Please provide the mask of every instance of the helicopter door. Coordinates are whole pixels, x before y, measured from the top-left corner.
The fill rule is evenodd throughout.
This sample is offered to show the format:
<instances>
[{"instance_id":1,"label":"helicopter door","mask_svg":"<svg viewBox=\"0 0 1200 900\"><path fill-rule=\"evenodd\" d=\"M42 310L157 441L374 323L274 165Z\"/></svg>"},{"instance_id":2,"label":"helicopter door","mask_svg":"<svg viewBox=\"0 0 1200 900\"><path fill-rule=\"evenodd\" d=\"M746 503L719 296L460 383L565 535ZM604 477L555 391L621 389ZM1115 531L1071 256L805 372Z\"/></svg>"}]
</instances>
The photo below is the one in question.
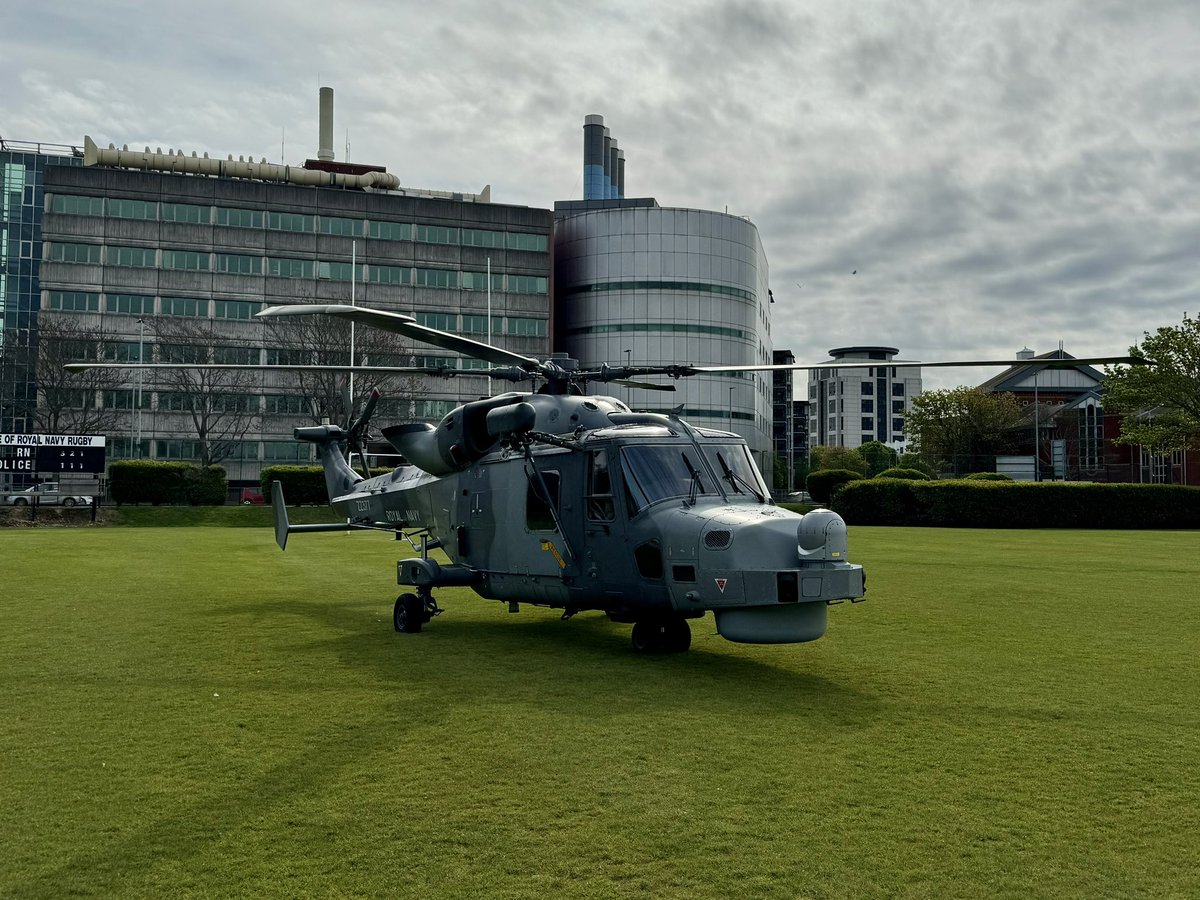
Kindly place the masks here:
<instances>
[{"instance_id":1,"label":"helicopter door","mask_svg":"<svg viewBox=\"0 0 1200 900\"><path fill-rule=\"evenodd\" d=\"M606 447L589 451L587 463L583 524L584 538L579 547L582 558L581 570L586 581L598 586L618 582L627 576L623 562L628 556L623 533L624 523L618 519L611 462L613 454ZM616 598L624 596L618 592Z\"/></svg>"}]
</instances>

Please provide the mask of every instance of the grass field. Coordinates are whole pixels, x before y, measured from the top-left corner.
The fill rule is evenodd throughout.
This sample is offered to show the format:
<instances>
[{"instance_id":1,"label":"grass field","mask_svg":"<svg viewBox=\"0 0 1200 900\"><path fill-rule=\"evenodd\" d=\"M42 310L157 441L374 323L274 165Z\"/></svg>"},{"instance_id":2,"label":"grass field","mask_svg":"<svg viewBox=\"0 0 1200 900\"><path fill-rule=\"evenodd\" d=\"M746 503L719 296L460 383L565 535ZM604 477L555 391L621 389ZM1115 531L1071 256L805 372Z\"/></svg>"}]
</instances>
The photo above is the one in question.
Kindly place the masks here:
<instances>
[{"instance_id":1,"label":"grass field","mask_svg":"<svg viewBox=\"0 0 1200 900\"><path fill-rule=\"evenodd\" d=\"M0 896L797 897L1200 897L1200 557L1195 533L972 531L853 528L850 556L869 567L869 602L832 608L828 636L812 645L745 647L720 640L710 618L693 623L693 650L683 656L639 658L629 650L628 629L590 613L562 623L554 612L527 608L518 615L461 591L439 595L446 612L418 636L396 635L390 622L397 543L375 535L300 535L280 554L268 529L180 528L8 529L0 533L0 687Z\"/></svg>"}]
</instances>

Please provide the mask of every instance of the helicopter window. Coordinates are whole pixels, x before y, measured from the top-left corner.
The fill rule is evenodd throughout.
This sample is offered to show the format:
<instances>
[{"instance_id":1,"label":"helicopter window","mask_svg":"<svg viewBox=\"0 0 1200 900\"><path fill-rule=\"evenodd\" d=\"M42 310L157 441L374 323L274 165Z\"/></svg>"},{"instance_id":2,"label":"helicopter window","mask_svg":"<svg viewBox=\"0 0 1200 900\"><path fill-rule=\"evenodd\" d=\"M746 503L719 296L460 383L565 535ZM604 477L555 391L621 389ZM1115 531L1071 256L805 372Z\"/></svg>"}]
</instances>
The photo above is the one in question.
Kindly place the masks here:
<instances>
[{"instance_id":1,"label":"helicopter window","mask_svg":"<svg viewBox=\"0 0 1200 900\"><path fill-rule=\"evenodd\" d=\"M693 491L700 494L712 492L707 473L698 469L693 461L690 446L645 444L624 447L622 451L627 470L649 502L675 497L689 497Z\"/></svg>"},{"instance_id":2,"label":"helicopter window","mask_svg":"<svg viewBox=\"0 0 1200 900\"><path fill-rule=\"evenodd\" d=\"M542 497L541 485L535 475L529 478L528 482L526 502L526 526L528 531L554 531L556 527L552 510L558 510L560 477L557 471L543 471L542 478L549 493L549 497Z\"/></svg>"},{"instance_id":3,"label":"helicopter window","mask_svg":"<svg viewBox=\"0 0 1200 900\"><path fill-rule=\"evenodd\" d=\"M612 521L615 515L608 461L608 451L603 449L591 452L589 462L588 491L586 508L588 519L602 521Z\"/></svg>"},{"instance_id":4,"label":"helicopter window","mask_svg":"<svg viewBox=\"0 0 1200 900\"><path fill-rule=\"evenodd\" d=\"M704 444L704 451L709 464L722 480L727 494L733 495L740 494L755 497L760 501L768 495L767 489L746 447L739 444Z\"/></svg>"},{"instance_id":5,"label":"helicopter window","mask_svg":"<svg viewBox=\"0 0 1200 900\"><path fill-rule=\"evenodd\" d=\"M658 540L652 540L638 546L634 551L634 556L639 572L643 577L653 579L662 579L664 570L661 548Z\"/></svg>"}]
</instances>

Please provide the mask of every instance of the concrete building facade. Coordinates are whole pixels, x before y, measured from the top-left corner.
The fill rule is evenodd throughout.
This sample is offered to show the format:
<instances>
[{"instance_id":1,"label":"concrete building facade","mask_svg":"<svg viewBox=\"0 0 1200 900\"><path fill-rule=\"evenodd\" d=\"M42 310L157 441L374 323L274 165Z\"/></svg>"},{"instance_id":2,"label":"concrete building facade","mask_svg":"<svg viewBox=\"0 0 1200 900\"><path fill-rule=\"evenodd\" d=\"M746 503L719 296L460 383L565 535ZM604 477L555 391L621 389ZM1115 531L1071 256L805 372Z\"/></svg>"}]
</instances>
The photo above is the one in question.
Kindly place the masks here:
<instances>
[{"instance_id":1,"label":"concrete building facade","mask_svg":"<svg viewBox=\"0 0 1200 900\"><path fill-rule=\"evenodd\" d=\"M900 352L897 348L877 346L854 346L829 350L831 361L846 362L860 359L872 362L862 368L810 370L808 390L809 410L809 446L840 446L855 448L875 440L894 446L903 445L905 417L914 397L922 391L920 368L902 368L886 365Z\"/></svg>"},{"instance_id":2,"label":"concrete building facade","mask_svg":"<svg viewBox=\"0 0 1200 900\"><path fill-rule=\"evenodd\" d=\"M249 177L185 175L98 165L46 169L39 306L42 315L72 317L102 327L125 349L123 359L164 360L164 350L147 337L147 324L175 319L207 322L229 340L221 359L258 363L283 362L256 312L266 305L296 302L351 302L412 315L423 325L487 340L490 305L492 342L524 354L545 358L551 346L551 211L489 203L485 194L461 199L408 192L269 183ZM224 464L232 481L254 481L264 464L308 459L308 448L291 441L291 429L307 420L271 372L242 401L255 409L256 422ZM195 459L190 422L174 408L159 376L148 374L141 390L141 443L123 435L111 442L109 455ZM379 421L401 416L435 421L457 404L488 392L485 375L425 379L402 404L381 403ZM461 372L484 367L483 363L417 344L407 359L377 360L381 364L446 366ZM115 393L95 401L134 405L137 399Z\"/></svg>"}]
</instances>

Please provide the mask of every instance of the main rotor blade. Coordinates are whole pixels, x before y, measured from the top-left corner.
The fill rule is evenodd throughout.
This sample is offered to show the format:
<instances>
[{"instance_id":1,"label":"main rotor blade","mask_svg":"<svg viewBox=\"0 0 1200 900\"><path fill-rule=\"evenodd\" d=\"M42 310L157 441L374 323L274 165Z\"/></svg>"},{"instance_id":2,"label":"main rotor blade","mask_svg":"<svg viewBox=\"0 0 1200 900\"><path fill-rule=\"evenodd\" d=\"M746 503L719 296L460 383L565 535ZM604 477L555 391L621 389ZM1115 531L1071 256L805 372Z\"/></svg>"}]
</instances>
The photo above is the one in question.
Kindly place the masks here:
<instances>
[{"instance_id":1,"label":"main rotor blade","mask_svg":"<svg viewBox=\"0 0 1200 900\"><path fill-rule=\"evenodd\" d=\"M71 362L63 365L65 370L75 372L93 369L104 369L227 370L290 371L313 371L347 373L414 374L454 376L487 375L488 370L458 370L450 366L381 366L357 365L258 364L178 363L124 363L102 362Z\"/></svg>"},{"instance_id":2,"label":"main rotor blade","mask_svg":"<svg viewBox=\"0 0 1200 900\"><path fill-rule=\"evenodd\" d=\"M538 360L481 342L421 325L412 317L398 313L356 306L332 304L292 304L265 308L256 314L258 318L321 314L330 315L400 334L438 347L499 365L516 365L528 371L539 371L542 365Z\"/></svg>"},{"instance_id":3,"label":"main rotor blade","mask_svg":"<svg viewBox=\"0 0 1200 900\"><path fill-rule=\"evenodd\" d=\"M676 387L672 384L660 384L622 379L615 379L613 383L619 384L634 388L648 390L670 392L676 391Z\"/></svg>"},{"instance_id":4,"label":"main rotor blade","mask_svg":"<svg viewBox=\"0 0 1200 900\"><path fill-rule=\"evenodd\" d=\"M999 360L961 360L939 361L895 360L849 360L821 363L770 364L736 366L678 366L678 375L683 376L704 373L728 373L739 372L875 368L1021 367L1070 368L1081 365L1146 365L1151 364L1148 360L1126 356L1104 356L1077 358L1042 358Z\"/></svg>"}]
</instances>

